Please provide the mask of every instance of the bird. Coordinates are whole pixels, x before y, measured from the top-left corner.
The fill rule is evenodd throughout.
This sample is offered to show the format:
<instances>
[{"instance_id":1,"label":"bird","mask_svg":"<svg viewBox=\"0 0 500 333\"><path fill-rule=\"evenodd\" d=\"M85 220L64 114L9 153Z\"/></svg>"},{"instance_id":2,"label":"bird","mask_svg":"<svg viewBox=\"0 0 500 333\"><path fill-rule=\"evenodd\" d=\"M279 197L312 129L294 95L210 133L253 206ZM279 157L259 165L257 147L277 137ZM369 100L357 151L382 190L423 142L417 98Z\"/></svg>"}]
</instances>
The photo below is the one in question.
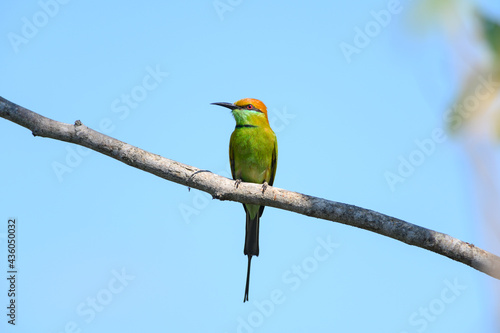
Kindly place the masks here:
<instances>
[{"instance_id":1,"label":"bird","mask_svg":"<svg viewBox=\"0 0 500 333\"><path fill-rule=\"evenodd\" d=\"M229 155L231 171L236 187L242 182L262 184L263 193L268 185L273 186L277 165L278 148L276 135L271 129L265 104L261 100L250 98L244 98L234 103L220 102L210 104L229 108L237 124L230 138ZM249 204L243 204L246 215L246 226L244 254L248 256L248 262L244 301L248 301L251 263L252 256L259 256L259 230L260 218L264 210L265 206Z\"/></svg>"}]
</instances>

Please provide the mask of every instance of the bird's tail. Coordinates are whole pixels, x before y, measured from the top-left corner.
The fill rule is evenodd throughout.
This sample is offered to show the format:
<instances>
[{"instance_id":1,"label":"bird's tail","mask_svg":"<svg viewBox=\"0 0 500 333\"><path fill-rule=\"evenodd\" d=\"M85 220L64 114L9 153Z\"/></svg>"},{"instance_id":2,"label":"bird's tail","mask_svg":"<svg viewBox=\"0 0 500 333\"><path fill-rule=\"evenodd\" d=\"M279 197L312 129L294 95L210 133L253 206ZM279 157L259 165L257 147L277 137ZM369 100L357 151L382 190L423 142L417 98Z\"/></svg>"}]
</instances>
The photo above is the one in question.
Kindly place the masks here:
<instances>
[{"instance_id":1,"label":"bird's tail","mask_svg":"<svg viewBox=\"0 0 500 333\"><path fill-rule=\"evenodd\" d=\"M249 290L250 272L251 261L252 255L248 255L248 264L247 273L246 284L245 291L244 302L248 301Z\"/></svg>"},{"instance_id":2,"label":"bird's tail","mask_svg":"<svg viewBox=\"0 0 500 333\"><path fill-rule=\"evenodd\" d=\"M249 289L250 275L251 259L253 255L258 256L259 254L259 215L261 214L256 213L253 219L250 217L250 213L251 209L248 209L246 213L246 231L244 253L246 255L248 255L248 263L246 284L244 302L248 300Z\"/></svg>"}]
</instances>

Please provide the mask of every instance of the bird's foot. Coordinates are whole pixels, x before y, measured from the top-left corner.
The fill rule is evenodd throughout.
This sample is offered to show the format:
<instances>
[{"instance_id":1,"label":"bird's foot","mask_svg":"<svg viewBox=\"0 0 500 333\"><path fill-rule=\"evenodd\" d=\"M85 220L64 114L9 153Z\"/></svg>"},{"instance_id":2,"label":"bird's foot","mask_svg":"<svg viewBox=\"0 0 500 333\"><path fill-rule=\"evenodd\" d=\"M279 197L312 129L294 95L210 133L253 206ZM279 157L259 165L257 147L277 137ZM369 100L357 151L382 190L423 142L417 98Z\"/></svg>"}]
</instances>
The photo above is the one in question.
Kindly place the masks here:
<instances>
[{"instance_id":1,"label":"bird's foot","mask_svg":"<svg viewBox=\"0 0 500 333\"><path fill-rule=\"evenodd\" d=\"M266 190L268 186L268 183L266 182L265 181L262 185L262 192L263 194Z\"/></svg>"},{"instance_id":2,"label":"bird's foot","mask_svg":"<svg viewBox=\"0 0 500 333\"><path fill-rule=\"evenodd\" d=\"M236 179L235 182L235 188L238 188L242 181L241 179Z\"/></svg>"},{"instance_id":3,"label":"bird's foot","mask_svg":"<svg viewBox=\"0 0 500 333\"><path fill-rule=\"evenodd\" d=\"M210 172L211 174L211 171L207 170L199 170L195 172L188 178L188 183L193 179L196 174L203 172ZM189 192L191 188L188 185L188 190Z\"/></svg>"}]
</instances>

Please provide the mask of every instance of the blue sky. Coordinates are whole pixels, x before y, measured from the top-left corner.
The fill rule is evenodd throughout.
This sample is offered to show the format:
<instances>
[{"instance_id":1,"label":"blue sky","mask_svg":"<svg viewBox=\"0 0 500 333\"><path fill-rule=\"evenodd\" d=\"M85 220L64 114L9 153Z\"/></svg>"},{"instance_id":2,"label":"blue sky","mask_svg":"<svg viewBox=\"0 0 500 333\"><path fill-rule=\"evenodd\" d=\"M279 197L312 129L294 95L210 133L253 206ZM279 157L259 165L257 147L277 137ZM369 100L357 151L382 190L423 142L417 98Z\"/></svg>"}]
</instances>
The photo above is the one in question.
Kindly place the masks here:
<instances>
[{"instance_id":1,"label":"blue sky","mask_svg":"<svg viewBox=\"0 0 500 333\"><path fill-rule=\"evenodd\" d=\"M126 3L116 2L44 0L19 2L5 1L0 4L1 96L52 119L68 123L80 119L85 125L164 157L229 176L228 142L235 123L228 111L209 103L252 97L265 101L280 148L275 186L373 209L456 237L483 247L487 246L479 226L470 166L459 144L444 132L443 114L458 89L442 36L436 34L417 42L405 22L412 9L410 2L373 1L341 2L186 1ZM28 130L0 118L1 252L6 259L6 226L9 216L18 219L18 268L17 327L7 324L4 313L0 326L6 332L172 332L193 331L216 332L494 332L494 316L490 288L494 280L468 267L427 251L373 233L268 207L261 220L260 256L253 260L249 303L242 304L247 261L243 253L245 212L239 203L214 201L206 194L161 179L97 153L66 143L32 136ZM356 53L346 56L341 47L345 43L356 47L356 31L371 25L373 30ZM0 284L2 309L8 301L6 281ZM496 1L483 1L487 11L500 13ZM413 160L413 169L401 176L401 162ZM390 185L386 178L388 173L399 175L403 181ZM385 18L377 24L372 10Z\"/></svg>"}]
</instances>

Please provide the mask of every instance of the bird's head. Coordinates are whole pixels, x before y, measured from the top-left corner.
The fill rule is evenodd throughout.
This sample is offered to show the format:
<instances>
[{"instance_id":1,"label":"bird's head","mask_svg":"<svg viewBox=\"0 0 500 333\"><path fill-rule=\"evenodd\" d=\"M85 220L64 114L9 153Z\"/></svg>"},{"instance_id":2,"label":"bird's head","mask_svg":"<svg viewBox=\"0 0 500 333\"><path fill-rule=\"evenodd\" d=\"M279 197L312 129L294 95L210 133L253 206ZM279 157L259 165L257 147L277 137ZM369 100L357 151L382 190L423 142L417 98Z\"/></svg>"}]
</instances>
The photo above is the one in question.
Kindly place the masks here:
<instances>
[{"instance_id":1,"label":"bird's head","mask_svg":"<svg viewBox=\"0 0 500 333\"><path fill-rule=\"evenodd\" d=\"M244 98L234 103L220 102L215 103L211 103L211 104L225 107L231 109L233 115L238 125L251 124L256 121L265 120L268 124L267 109L265 105L262 101L256 99L250 98Z\"/></svg>"}]
</instances>

